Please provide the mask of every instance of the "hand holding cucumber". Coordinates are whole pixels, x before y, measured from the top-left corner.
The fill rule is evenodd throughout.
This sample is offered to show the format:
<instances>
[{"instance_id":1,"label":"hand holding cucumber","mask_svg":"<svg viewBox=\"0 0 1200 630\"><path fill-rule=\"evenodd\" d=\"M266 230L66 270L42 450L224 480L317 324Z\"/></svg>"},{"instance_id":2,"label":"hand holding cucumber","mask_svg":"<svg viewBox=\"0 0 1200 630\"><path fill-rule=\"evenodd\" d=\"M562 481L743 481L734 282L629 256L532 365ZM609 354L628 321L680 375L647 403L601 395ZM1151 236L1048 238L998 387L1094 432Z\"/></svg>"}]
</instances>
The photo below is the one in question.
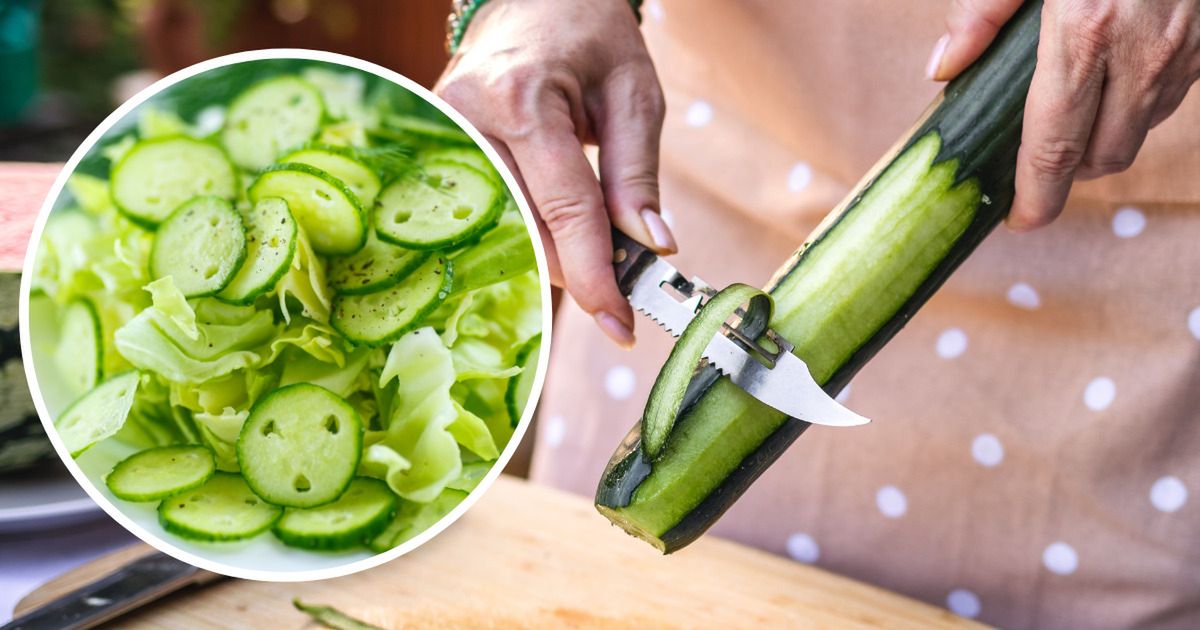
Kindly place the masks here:
<instances>
[{"instance_id":1,"label":"hand holding cucumber","mask_svg":"<svg viewBox=\"0 0 1200 630\"><path fill-rule=\"evenodd\" d=\"M1007 221L1012 229L1025 230L1046 225L1060 214L1074 179L1090 179L1128 169L1150 130L1171 115L1200 76L1200 1L1176 0L1149 3L1126 0L1087 2L1071 0L1047 0L1043 11L1038 60L1025 110L1024 125L1016 178L1016 196ZM932 79L948 81L963 70L983 52L1001 27L1022 4L1022 0L962 0L954 2L947 19L948 33L938 42L926 72Z\"/></svg>"},{"instance_id":2,"label":"hand holding cucumber","mask_svg":"<svg viewBox=\"0 0 1200 630\"><path fill-rule=\"evenodd\" d=\"M658 145L664 106L657 78L627 0L585 2L492 0L475 15L460 48L434 90L463 113L485 134L513 171L536 210L546 246L552 280L569 291L584 310L593 314L606 334L625 347L634 343L632 309L616 288L611 263L610 224L664 255L677 249L671 232L658 214ZM583 152L585 142L600 146L599 182Z\"/></svg>"}]
</instances>

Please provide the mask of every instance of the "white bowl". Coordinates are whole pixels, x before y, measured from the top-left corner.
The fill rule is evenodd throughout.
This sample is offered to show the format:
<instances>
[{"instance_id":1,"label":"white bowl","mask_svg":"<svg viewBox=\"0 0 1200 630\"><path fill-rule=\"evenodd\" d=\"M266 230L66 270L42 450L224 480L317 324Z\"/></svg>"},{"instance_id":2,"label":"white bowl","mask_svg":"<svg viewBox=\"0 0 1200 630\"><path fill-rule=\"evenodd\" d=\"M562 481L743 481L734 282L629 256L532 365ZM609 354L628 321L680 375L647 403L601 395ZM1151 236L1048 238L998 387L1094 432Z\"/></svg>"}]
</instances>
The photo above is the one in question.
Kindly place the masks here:
<instances>
[{"instance_id":1,"label":"white bowl","mask_svg":"<svg viewBox=\"0 0 1200 630\"><path fill-rule=\"evenodd\" d=\"M234 54L204 62L163 78L117 109L87 138L60 174L38 217L26 260L21 289L20 331L25 367L36 407L60 457L86 492L114 519L147 543L170 555L207 570L239 578L275 581L297 581L332 578L367 569L407 553L439 533L469 509L495 480L513 454L527 428L541 390L550 346L551 312L544 249L528 207L510 171L478 131L447 104L411 80L379 66L350 57L320 51L277 49ZM189 541L165 532L157 521L156 503L135 503L117 500L102 481L115 463L138 450L111 439L102 442L73 460L53 429L53 420L71 401L68 390L53 362L58 332L47 298L29 298L34 255L48 215L63 204L61 198L66 179L99 141L132 125L138 106L169 87L204 72L228 65L266 59L300 59L336 64L367 72L402 86L438 108L460 126L484 150L513 193L532 237L542 286L542 342L533 390L519 425L493 467L473 492L447 516L418 536L383 554L374 554L367 550L344 552L316 552L287 547L268 533L242 542L208 543Z\"/></svg>"}]
</instances>

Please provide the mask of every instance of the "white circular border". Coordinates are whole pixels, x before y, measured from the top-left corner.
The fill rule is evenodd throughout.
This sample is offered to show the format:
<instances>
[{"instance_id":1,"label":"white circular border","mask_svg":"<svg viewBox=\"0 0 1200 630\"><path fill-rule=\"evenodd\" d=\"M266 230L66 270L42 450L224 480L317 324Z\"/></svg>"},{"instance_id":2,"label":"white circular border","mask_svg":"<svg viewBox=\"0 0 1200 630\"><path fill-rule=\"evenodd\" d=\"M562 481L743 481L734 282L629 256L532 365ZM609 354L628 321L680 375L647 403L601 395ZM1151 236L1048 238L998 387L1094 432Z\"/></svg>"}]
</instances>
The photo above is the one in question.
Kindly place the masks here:
<instances>
[{"instance_id":1,"label":"white circular border","mask_svg":"<svg viewBox=\"0 0 1200 630\"><path fill-rule=\"evenodd\" d=\"M94 501L117 522L151 546L175 558L211 572L243 579L278 582L297 582L335 578L373 568L412 551L445 530L477 502L503 471L527 431L543 387L552 338L551 296L544 246L529 207L513 175L505 163L477 129L464 117L432 92L404 76L376 64L352 57L324 51L280 48L241 52L210 59L173 73L157 81L117 108L86 138L58 175L38 215L27 251L21 282L19 301L19 333L25 371L36 409L55 449L75 479ZM29 300L36 250L49 215L67 180L90 149L118 122L147 100L170 86L207 71L238 63L272 59L299 59L322 62L349 67L375 75L403 87L437 108L462 128L488 157L503 179L515 199L533 243L541 290L542 310L542 339L533 388L519 423L504 450L477 487L452 511L416 537L389 551L342 565L308 571L265 571L229 566L178 548L169 541L138 525L102 494L74 461L58 436L39 387L34 367L29 325Z\"/></svg>"}]
</instances>

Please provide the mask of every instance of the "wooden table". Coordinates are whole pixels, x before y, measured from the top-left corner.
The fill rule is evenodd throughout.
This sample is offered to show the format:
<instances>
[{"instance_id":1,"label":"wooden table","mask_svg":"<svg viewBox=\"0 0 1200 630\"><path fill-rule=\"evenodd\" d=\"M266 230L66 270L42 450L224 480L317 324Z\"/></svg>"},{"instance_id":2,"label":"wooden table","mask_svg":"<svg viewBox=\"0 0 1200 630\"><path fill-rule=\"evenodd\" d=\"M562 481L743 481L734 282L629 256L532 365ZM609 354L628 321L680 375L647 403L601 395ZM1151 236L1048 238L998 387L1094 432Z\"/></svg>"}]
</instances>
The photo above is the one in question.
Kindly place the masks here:
<instances>
[{"instance_id":1,"label":"wooden table","mask_svg":"<svg viewBox=\"0 0 1200 630\"><path fill-rule=\"evenodd\" d=\"M416 551L375 569L339 579L305 583L274 583L228 580L177 594L121 619L121 627L206 628L299 628L307 618L291 607L294 596L311 603L329 604L370 623L395 628L494 628L565 627L569 628L978 627L950 612L814 568L710 536L669 557L609 526L585 499L528 483L504 476L477 505L444 533ZM103 575L151 548L140 544L101 559L47 583L20 603L16 612L26 611Z\"/></svg>"}]
</instances>

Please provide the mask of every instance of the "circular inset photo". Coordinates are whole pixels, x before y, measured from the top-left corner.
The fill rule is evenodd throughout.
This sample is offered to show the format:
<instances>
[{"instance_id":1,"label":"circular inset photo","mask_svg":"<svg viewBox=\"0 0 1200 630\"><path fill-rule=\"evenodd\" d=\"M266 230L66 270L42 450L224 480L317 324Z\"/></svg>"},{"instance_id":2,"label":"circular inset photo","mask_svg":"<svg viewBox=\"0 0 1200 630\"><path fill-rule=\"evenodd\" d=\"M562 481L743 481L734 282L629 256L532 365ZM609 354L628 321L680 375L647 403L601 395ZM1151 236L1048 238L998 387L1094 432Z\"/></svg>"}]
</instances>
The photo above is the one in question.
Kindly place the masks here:
<instances>
[{"instance_id":1,"label":"circular inset photo","mask_svg":"<svg viewBox=\"0 0 1200 630\"><path fill-rule=\"evenodd\" d=\"M35 227L22 280L21 341L34 400L57 450L86 491L116 520L158 549L205 569L237 577L271 580L321 579L365 569L407 552L447 527L498 477L530 420L548 350L549 290L538 233L512 176L478 132L447 105L413 82L375 65L330 53L290 50L244 53L215 59L166 77L117 110L83 143L59 178Z\"/></svg>"}]
</instances>

